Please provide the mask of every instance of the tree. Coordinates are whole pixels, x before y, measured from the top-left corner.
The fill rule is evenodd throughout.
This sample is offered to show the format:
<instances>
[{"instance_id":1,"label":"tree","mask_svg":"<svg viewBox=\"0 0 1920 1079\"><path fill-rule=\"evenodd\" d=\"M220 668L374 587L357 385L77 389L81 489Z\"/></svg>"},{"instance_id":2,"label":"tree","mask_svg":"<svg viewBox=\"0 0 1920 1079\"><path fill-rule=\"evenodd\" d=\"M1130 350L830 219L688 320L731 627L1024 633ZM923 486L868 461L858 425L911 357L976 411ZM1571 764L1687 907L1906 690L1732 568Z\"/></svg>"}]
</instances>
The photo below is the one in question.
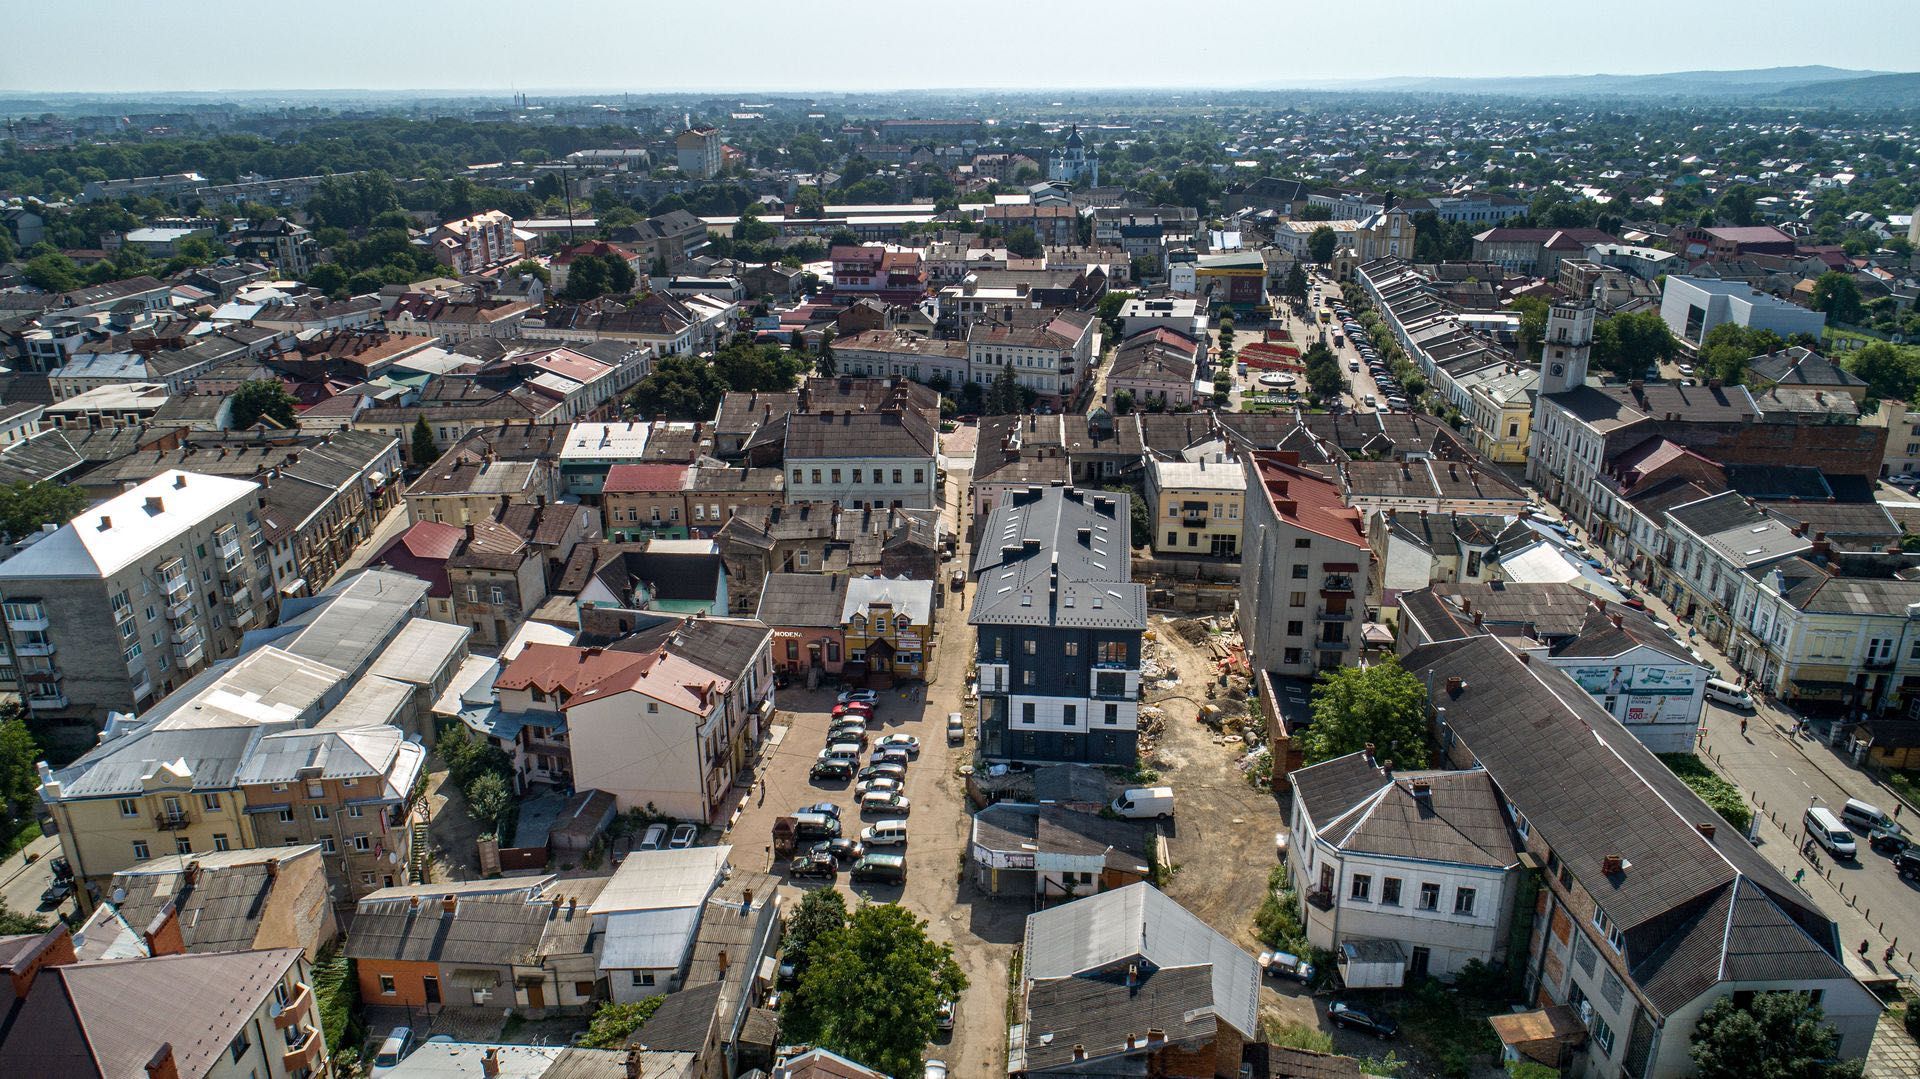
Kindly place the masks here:
<instances>
[{"instance_id":1,"label":"tree","mask_svg":"<svg viewBox=\"0 0 1920 1079\"><path fill-rule=\"evenodd\" d=\"M844 928L847 921L847 910L844 896L835 888L822 888L807 892L789 920L783 942L783 956L793 966L796 978L803 975L813 956L813 948L819 941Z\"/></svg>"},{"instance_id":2,"label":"tree","mask_svg":"<svg viewBox=\"0 0 1920 1079\"><path fill-rule=\"evenodd\" d=\"M1748 329L1729 322L1715 327L1705 335L1698 350L1698 365L1711 377L1718 378L1727 386L1746 384L1748 363L1752 358L1780 350L1786 342L1770 331Z\"/></svg>"},{"instance_id":3,"label":"tree","mask_svg":"<svg viewBox=\"0 0 1920 1079\"><path fill-rule=\"evenodd\" d=\"M1324 265L1330 262L1337 244L1337 237L1331 226L1321 225L1309 235L1308 246L1309 256L1315 263Z\"/></svg>"},{"instance_id":4,"label":"tree","mask_svg":"<svg viewBox=\"0 0 1920 1079\"><path fill-rule=\"evenodd\" d=\"M86 509L90 500L81 488L44 481L32 482L17 482L0 488L0 529L8 538L18 539L40 530L44 524L65 524Z\"/></svg>"},{"instance_id":5,"label":"tree","mask_svg":"<svg viewBox=\"0 0 1920 1079\"><path fill-rule=\"evenodd\" d=\"M499 821L513 801L512 793L501 774L488 772L476 777L464 790L471 814L476 821L490 823Z\"/></svg>"},{"instance_id":6,"label":"tree","mask_svg":"<svg viewBox=\"0 0 1920 1079\"><path fill-rule=\"evenodd\" d=\"M523 276L530 275L536 278L544 284L551 284L551 274L548 268L533 260L527 259L514 264L508 272L515 276Z\"/></svg>"},{"instance_id":7,"label":"tree","mask_svg":"<svg viewBox=\"0 0 1920 1079\"><path fill-rule=\"evenodd\" d=\"M1640 379L1651 365L1671 358L1676 350L1672 334L1657 312L1649 311L1618 315L1599 320L1594 329L1592 356L1597 367L1622 379Z\"/></svg>"},{"instance_id":8,"label":"tree","mask_svg":"<svg viewBox=\"0 0 1920 1079\"><path fill-rule=\"evenodd\" d=\"M417 416L411 435L409 454L412 464L417 468L425 468L438 458L439 452L432 428L424 414Z\"/></svg>"},{"instance_id":9,"label":"tree","mask_svg":"<svg viewBox=\"0 0 1920 1079\"><path fill-rule=\"evenodd\" d=\"M1289 270L1284 284L1283 293L1288 296L1304 301L1309 295L1309 284L1307 276L1302 266L1297 261Z\"/></svg>"},{"instance_id":10,"label":"tree","mask_svg":"<svg viewBox=\"0 0 1920 1079\"><path fill-rule=\"evenodd\" d=\"M1381 760L1392 760L1398 768L1424 768L1427 761L1426 688L1393 657L1368 667L1342 667L1322 673L1312 690L1312 721L1302 738L1306 762L1311 764L1363 750L1370 742Z\"/></svg>"},{"instance_id":11,"label":"tree","mask_svg":"<svg viewBox=\"0 0 1920 1079\"><path fill-rule=\"evenodd\" d=\"M628 1038L657 1012L666 999L666 995L657 995L626 1003L604 1003L595 1011L586 1034L579 1043L584 1048L609 1050L625 1048Z\"/></svg>"},{"instance_id":12,"label":"tree","mask_svg":"<svg viewBox=\"0 0 1920 1079\"><path fill-rule=\"evenodd\" d=\"M783 1038L820 1045L890 1075L919 1075L924 1048L936 1034L936 1013L941 999L957 999L968 983L948 945L935 943L926 935L926 923L896 904L867 904L856 910L844 925L815 939L807 971L792 994L783 1023Z\"/></svg>"},{"instance_id":13,"label":"tree","mask_svg":"<svg viewBox=\"0 0 1920 1079\"><path fill-rule=\"evenodd\" d=\"M292 428L296 421L296 400L279 380L269 378L245 381L235 392L231 400L231 428L237 430L244 430L251 427L264 416L283 428Z\"/></svg>"},{"instance_id":14,"label":"tree","mask_svg":"<svg viewBox=\"0 0 1920 1079\"><path fill-rule=\"evenodd\" d=\"M1041 257L1044 253L1042 244L1033 228L1029 226L1021 226L1010 231L1005 241L1009 256L1029 259Z\"/></svg>"},{"instance_id":15,"label":"tree","mask_svg":"<svg viewBox=\"0 0 1920 1079\"><path fill-rule=\"evenodd\" d=\"M815 371L822 377L834 377L837 373L837 359L834 353L831 342L830 334L823 339L814 364Z\"/></svg>"},{"instance_id":16,"label":"tree","mask_svg":"<svg viewBox=\"0 0 1920 1079\"><path fill-rule=\"evenodd\" d=\"M775 345L758 345L747 334L738 334L712 356L712 367L727 389L737 392L782 392L793 389L805 367L801 359L792 353Z\"/></svg>"},{"instance_id":17,"label":"tree","mask_svg":"<svg viewBox=\"0 0 1920 1079\"><path fill-rule=\"evenodd\" d=\"M16 835L33 821L39 801L39 781L36 764L41 758L40 750L26 722L23 708L16 702L9 702L0 708L0 742L0 823L4 828L0 843Z\"/></svg>"},{"instance_id":18,"label":"tree","mask_svg":"<svg viewBox=\"0 0 1920 1079\"><path fill-rule=\"evenodd\" d=\"M1022 400L1019 385L1010 362L1004 364L987 391L984 412L988 415L1004 415L1019 412Z\"/></svg>"},{"instance_id":19,"label":"tree","mask_svg":"<svg viewBox=\"0 0 1920 1079\"><path fill-rule=\"evenodd\" d=\"M337 298L342 298L346 295L349 276L345 269L335 263L320 263L312 268L307 275L306 282L310 287L317 289Z\"/></svg>"},{"instance_id":20,"label":"tree","mask_svg":"<svg viewBox=\"0 0 1920 1079\"><path fill-rule=\"evenodd\" d=\"M1231 351L1235 335L1235 325L1231 315L1221 317L1218 327L1218 338L1221 349L1225 351Z\"/></svg>"},{"instance_id":21,"label":"tree","mask_svg":"<svg viewBox=\"0 0 1920 1079\"><path fill-rule=\"evenodd\" d=\"M1824 1022L1824 1010L1802 993L1778 991L1757 993L1743 1008L1732 995L1720 998L1697 1020L1689 1049L1699 1079L1856 1079L1863 1073L1863 1060L1838 1060L1839 1034Z\"/></svg>"},{"instance_id":22,"label":"tree","mask_svg":"<svg viewBox=\"0 0 1920 1079\"><path fill-rule=\"evenodd\" d=\"M1920 349L1896 346L1886 342L1876 341L1850 354L1843 363L1846 369L1869 384L1869 391L1874 398L1909 401L1920 386Z\"/></svg>"},{"instance_id":23,"label":"tree","mask_svg":"<svg viewBox=\"0 0 1920 1079\"><path fill-rule=\"evenodd\" d=\"M25 263L23 273L27 282L48 292L66 292L82 287L82 282L77 265L70 258L56 252L33 257Z\"/></svg>"},{"instance_id":24,"label":"tree","mask_svg":"<svg viewBox=\"0 0 1920 1079\"><path fill-rule=\"evenodd\" d=\"M632 292L637 280L632 266L623 258L615 254L589 254L576 257L570 263L566 282L559 294L560 298L575 302L583 302L607 295L624 295Z\"/></svg>"},{"instance_id":25,"label":"tree","mask_svg":"<svg viewBox=\"0 0 1920 1079\"><path fill-rule=\"evenodd\" d=\"M0 904L0 936L42 933L52 927L46 919L17 912Z\"/></svg>"},{"instance_id":26,"label":"tree","mask_svg":"<svg viewBox=\"0 0 1920 1079\"><path fill-rule=\"evenodd\" d=\"M1511 305L1512 313L1518 315L1520 323L1517 333L1520 360L1530 362L1538 358L1537 347L1544 338L1550 306L1545 298L1538 296L1526 296L1515 299Z\"/></svg>"},{"instance_id":27,"label":"tree","mask_svg":"<svg viewBox=\"0 0 1920 1079\"><path fill-rule=\"evenodd\" d=\"M682 354L662 357L651 372L637 385L632 399L635 410L643 416L654 419L709 420L728 388L712 365L699 358Z\"/></svg>"},{"instance_id":28,"label":"tree","mask_svg":"<svg viewBox=\"0 0 1920 1079\"><path fill-rule=\"evenodd\" d=\"M1130 389L1122 389L1113 394L1112 401L1112 409L1115 415L1125 415L1131 413L1134 407L1134 395Z\"/></svg>"},{"instance_id":29,"label":"tree","mask_svg":"<svg viewBox=\"0 0 1920 1079\"><path fill-rule=\"evenodd\" d=\"M1862 301L1858 285L1850 274L1834 269L1822 274L1816 279L1813 289L1812 302L1815 309L1826 313L1832 321L1844 323L1857 323L1862 315Z\"/></svg>"},{"instance_id":30,"label":"tree","mask_svg":"<svg viewBox=\"0 0 1920 1079\"><path fill-rule=\"evenodd\" d=\"M1303 358L1310 392L1313 397L1323 402L1335 400L1340 396L1344 385L1344 378L1340 371L1338 362L1332 351L1324 343L1316 342L1308 348Z\"/></svg>"},{"instance_id":31,"label":"tree","mask_svg":"<svg viewBox=\"0 0 1920 1079\"><path fill-rule=\"evenodd\" d=\"M1109 336L1117 339L1121 330L1121 311L1134 294L1128 291L1110 290L1103 294L1096 307L1096 314L1106 324Z\"/></svg>"}]
</instances>

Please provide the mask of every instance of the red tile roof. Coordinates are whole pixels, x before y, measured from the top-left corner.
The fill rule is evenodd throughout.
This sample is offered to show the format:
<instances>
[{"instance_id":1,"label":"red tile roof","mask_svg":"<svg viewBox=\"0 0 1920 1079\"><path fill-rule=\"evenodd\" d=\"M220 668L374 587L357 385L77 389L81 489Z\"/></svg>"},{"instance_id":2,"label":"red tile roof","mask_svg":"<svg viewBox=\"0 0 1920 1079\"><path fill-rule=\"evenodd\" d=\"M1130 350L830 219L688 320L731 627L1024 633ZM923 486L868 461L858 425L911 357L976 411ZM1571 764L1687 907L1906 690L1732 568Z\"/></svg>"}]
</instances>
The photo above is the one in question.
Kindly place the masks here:
<instances>
[{"instance_id":1,"label":"red tile roof","mask_svg":"<svg viewBox=\"0 0 1920 1079\"><path fill-rule=\"evenodd\" d=\"M610 468L602 491L608 494L631 493L650 493L685 490L687 474L691 466L687 464L617 464Z\"/></svg>"},{"instance_id":2,"label":"red tile roof","mask_svg":"<svg viewBox=\"0 0 1920 1079\"><path fill-rule=\"evenodd\" d=\"M1266 495L1280 519L1303 529L1340 542L1365 547L1367 543L1360 513L1345 503L1339 485L1315 472L1299 466L1299 453L1292 451L1256 451L1252 456Z\"/></svg>"},{"instance_id":3,"label":"red tile roof","mask_svg":"<svg viewBox=\"0 0 1920 1079\"><path fill-rule=\"evenodd\" d=\"M452 556L465 532L460 526L434 521L423 521L414 524L401 535L399 540L414 557L443 559Z\"/></svg>"},{"instance_id":4,"label":"red tile roof","mask_svg":"<svg viewBox=\"0 0 1920 1079\"><path fill-rule=\"evenodd\" d=\"M639 653L538 643L531 643L501 671L493 683L496 689L537 689L549 695L561 690L572 696L603 680L633 670L636 674L657 662L657 653Z\"/></svg>"}]
</instances>

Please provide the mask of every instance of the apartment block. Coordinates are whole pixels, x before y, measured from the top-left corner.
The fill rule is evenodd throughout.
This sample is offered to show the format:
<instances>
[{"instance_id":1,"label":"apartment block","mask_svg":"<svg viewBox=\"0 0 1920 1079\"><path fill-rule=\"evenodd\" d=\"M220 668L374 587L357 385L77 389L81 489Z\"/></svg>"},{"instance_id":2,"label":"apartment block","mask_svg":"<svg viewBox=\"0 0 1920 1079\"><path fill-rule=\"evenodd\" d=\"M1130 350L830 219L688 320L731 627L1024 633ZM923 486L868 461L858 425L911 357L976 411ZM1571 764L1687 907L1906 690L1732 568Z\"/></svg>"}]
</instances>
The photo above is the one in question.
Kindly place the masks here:
<instances>
[{"instance_id":1,"label":"apartment block","mask_svg":"<svg viewBox=\"0 0 1920 1079\"><path fill-rule=\"evenodd\" d=\"M1372 557L1360 513L1346 504L1339 485L1302 465L1294 451L1257 451L1243 458L1247 495L1241 608L1243 632L1253 667L1296 677L1358 662L1362 642L1356 623L1365 618Z\"/></svg>"},{"instance_id":2,"label":"apartment block","mask_svg":"<svg viewBox=\"0 0 1920 1079\"><path fill-rule=\"evenodd\" d=\"M254 482L169 470L91 509L0 565L0 596L4 601L9 651L15 658L25 703L36 715L65 722L104 725L109 712L140 712L211 662L237 655L243 632L274 620L274 597L259 516L261 486Z\"/></svg>"}]
</instances>

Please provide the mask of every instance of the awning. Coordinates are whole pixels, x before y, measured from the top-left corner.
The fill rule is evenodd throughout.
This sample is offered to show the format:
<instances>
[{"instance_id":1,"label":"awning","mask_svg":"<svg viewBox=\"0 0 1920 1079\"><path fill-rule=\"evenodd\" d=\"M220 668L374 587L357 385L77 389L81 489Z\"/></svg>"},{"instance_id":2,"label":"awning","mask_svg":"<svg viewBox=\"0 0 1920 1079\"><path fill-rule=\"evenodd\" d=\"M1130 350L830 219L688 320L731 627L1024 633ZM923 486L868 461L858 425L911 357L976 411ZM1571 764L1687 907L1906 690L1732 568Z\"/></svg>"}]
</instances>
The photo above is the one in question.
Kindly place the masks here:
<instances>
[{"instance_id":1,"label":"awning","mask_svg":"<svg viewBox=\"0 0 1920 1079\"><path fill-rule=\"evenodd\" d=\"M1853 688L1849 683L1837 681L1790 679L1790 683L1793 687L1797 696L1808 697L1840 697Z\"/></svg>"},{"instance_id":2,"label":"awning","mask_svg":"<svg viewBox=\"0 0 1920 1079\"><path fill-rule=\"evenodd\" d=\"M292 595L304 588L306 583L303 577L292 580L279 589L283 594Z\"/></svg>"},{"instance_id":3,"label":"awning","mask_svg":"<svg viewBox=\"0 0 1920 1079\"><path fill-rule=\"evenodd\" d=\"M502 980L500 972L494 969L474 968L456 968L450 973L448 980L451 985L466 988L486 988L499 986Z\"/></svg>"},{"instance_id":4,"label":"awning","mask_svg":"<svg viewBox=\"0 0 1920 1079\"><path fill-rule=\"evenodd\" d=\"M1490 1016L1488 1022L1501 1042L1520 1056L1550 1067L1560 1067L1570 1050L1584 1044L1587 1032L1574 1010L1564 1005L1554 1005L1543 1009Z\"/></svg>"}]
</instances>

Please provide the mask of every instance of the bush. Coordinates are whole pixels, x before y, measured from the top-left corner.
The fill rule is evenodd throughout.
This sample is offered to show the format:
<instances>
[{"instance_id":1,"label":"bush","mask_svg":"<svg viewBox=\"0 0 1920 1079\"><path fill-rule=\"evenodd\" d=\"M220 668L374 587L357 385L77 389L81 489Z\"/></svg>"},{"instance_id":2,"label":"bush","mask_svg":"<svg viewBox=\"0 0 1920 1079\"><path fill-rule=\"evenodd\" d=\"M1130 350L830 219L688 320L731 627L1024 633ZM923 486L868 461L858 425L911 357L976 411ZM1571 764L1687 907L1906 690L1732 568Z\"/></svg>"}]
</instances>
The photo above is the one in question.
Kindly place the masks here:
<instances>
[{"instance_id":1,"label":"bush","mask_svg":"<svg viewBox=\"0 0 1920 1079\"><path fill-rule=\"evenodd\" d=\"M1275 1023L1267 1031L1268 1041L1272 1045L1319 1053L1333 1053L1334 1049L1331 1035L1325 1031L1298 1023Z\"/></svg>"},{"instance_id":2,"label":"bush","mask_svg":"<svg viewBox=\"0 0 1920 1079\"><path fill-rule=\"evenodd\" d=\"M1298 914L1298 898L1285 865L1277 865L1269 873L1267 895L1255 915L1256 936L1269 947L1303 956L1309 949L1303 924Z\"/></svg>"},{"instance_id":3,"label":"bush","mask_svg":"<svg viewBox=\"0 0 1920 1079\"><path fill-rule=\"evenodd\" d=\"M1559 1070L1531 1061L1516 1061L1507 1062L1506 1069L1510 1079L1559 1079L1561 1074Z\"/></svg>"},{"instance_id":4,"label":"bush","mask_svg":"<svg viewBox=\"0 0 1920 1079\"><path fill-rule=\"evenodd\" d=\"M628 1038L656 1012L665 1000L665 996L651 996L635 1002L602 1004L594 1014L587 1031L580 1043L583 1048L600 1049L619 1049L624 1047Z\"/></svg>"},{"instance_id":5,"label":"bush","mask_svg":"<svg viewBox=\"0 0 1920 1079\"><path fill-rule=\"evenodd\" d=\"M341 953L337 942L324 947L316 957L312 969L313 987L320 1020L327 1037L329 1054L337 1056L344 1047L356 1047L363 1041L366 1034L359 1015L358 985L351 960Z\"/></svg>"},{"instance_id":6,"label":"bush","mask_svg":"<svg viewBox=\"0 0 1920 1079\"><path fill-rule=\"evenodd\" d=\"M1752 809L1738 787L1711 770L1705 763L1692 753L1658 754L1661 760L1717 813L1744 835L1752 821Z\"/></svg>"}]
</instances>

